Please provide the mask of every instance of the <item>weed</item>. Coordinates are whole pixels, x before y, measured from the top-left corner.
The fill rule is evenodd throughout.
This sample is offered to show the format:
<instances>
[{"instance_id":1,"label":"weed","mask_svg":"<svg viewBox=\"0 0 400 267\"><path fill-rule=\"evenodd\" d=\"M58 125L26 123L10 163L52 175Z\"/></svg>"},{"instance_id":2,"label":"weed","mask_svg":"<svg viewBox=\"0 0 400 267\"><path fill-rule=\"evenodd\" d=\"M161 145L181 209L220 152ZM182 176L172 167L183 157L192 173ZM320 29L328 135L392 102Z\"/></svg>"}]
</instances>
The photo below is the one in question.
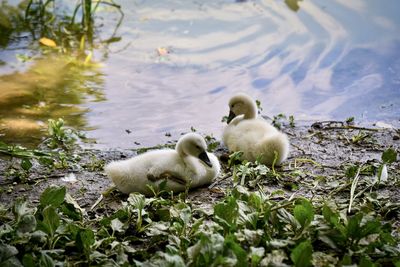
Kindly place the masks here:
<instances>
[{"instance_id":1,"label":"weed","mask_svg":"<svg viewBox=\"0 0 400 267\"><path fill-rule=\"evenodd\" d=\"M293 115L290 115L289 118L289 126L293 128L295 127L295 120Z\"/></svg>"},{"instance_id":2,"label":"weed","mask_svg":"<svg viewBox=\"0 0 400 267\"><path fill-rule=\"evenodd\" d=\"M276 128L281 129L283 119L284 120L286 120L286 115L285 115L281 113L282 114L279 114L273 117L272 123Z\"/></svg>"}]
</instances>

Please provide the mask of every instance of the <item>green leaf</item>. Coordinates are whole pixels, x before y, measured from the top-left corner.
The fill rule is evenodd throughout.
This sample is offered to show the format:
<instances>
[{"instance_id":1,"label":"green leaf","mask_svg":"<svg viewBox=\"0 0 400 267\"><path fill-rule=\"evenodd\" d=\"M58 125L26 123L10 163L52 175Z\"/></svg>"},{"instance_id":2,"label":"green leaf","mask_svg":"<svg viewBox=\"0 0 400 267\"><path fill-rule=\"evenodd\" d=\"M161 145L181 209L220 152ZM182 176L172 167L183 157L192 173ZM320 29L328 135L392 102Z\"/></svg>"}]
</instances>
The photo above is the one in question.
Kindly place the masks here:
<instances>
[{"instance_id":1,"label":"green leaf","mask_svg":"<svg viewBox=\"0 0 400 267\"><path fill-rule=\"evenodd\" d=\"M309 201L305 199L302 199L300 204L296 205L293 212L294 212L294 216L298 221L302 227L303 229L311 223L314 218L314 211L313 207Z\"/></svg>"},{"instance_id":2,"label":"green leaf","mask_svg":"<svg viewBox=\"0 0 400 267\"><path fill-rule=\"evenodd\" d=\"M352 265L352 259L350 255L346 254L347 255L344 255L341 261L341 265L343 266L348 265Z\"/></svg>"},{"instance_id":3,"label":"green leaf","mask_svg":"<svg viewBox=\"0 0 400 267\"><path fill-rule=\"evenodd\" d=\"M238 217L239 213L238 205L235 198L231 196L227 198L227 202L223 202L219 203L214 206L214 215L220 218L225 222L231 227L236 224L236 221Z\"/></svg>"},{"instance_id":4,"label":"green leaf","mask_svg":"<svg viewBox=\"0 0 400 267\"><path fill-rule=\"evenodd\" d=\"M54 267L55 265L54 261L53 260L47 253L43 252L42 251L41 257L39 262L39 266L44 267Z\"/></svg>"},{"instance_id":5,"label":"green leaf","mask_svg":"<svg viewBox=\"0 0 400 267\"><path fill-rule=\"evenodd\" d=\"M355 177L357 172L359 168L359 167L354 165L349 167L346 170L345 174L347 178L351 178Z\"/></svg>"},{"instance_id":6,"label":"green leaf","mask_svg":"<svg viewBox=\"0 0 400 267\"><path fill-rule=\"evenodd\" d=\"M361 237L365 237L372 234L379 233L381 230L381 223L377 220L371 220L373 221L368 221L362 226L361 231Z\"/></svg>"},{"instance_id":7,"label":"green leaf","mask_svg":"<svg viewBox=\"0 0 400 267\"><path fill-rule=\"evenodd\" d=\"M94 232L90 229L80 229L80 230L77 235L76 240L76 245L78 249L88 255L90 253L90 249L91 245L93 245L95 241L95 237Z\"/></svg>"},{"instance_id":8,"label":"green leaf","mask_svg":"<svg viewBox=\"0 0 400 267\"><path fill-rule=\"evenodd\" d=\"M39 160L38 158L40 164L47 165L52 165L54 163L54 159L46 156L41 156L40 158L39 156Z\"/></svg>"},{"instance_id":9,"label":"green leaf","mask_svg":"<svg viewBox=\"0 0 400 267\"><path fill-rule=\"evenodd\" d=\"M48 206L42 211L43 219L43 223L41 228L45 227L43 228L47 231L44 231L53 237L55 233L60 224L60 218L55 209L53 206Z\"/></svg>"},{"instance_id":10,"label":"green leaf","mask_svg":"<svg viewBox=\"0 0 400 267\"><path fill-rule=\"evenodd\" d=\"M12 257L18 254L18 250L13 246L12 246L5 244L0 244L0 263L2 263L6 261Z\"/></svg>"},{"instance_id":11,"label":"green leaf","mask_svg":"<svg viewBox=\"0 0 400 267\"><path fill-rule=\"evenodd\" d=\"M353 239L358 239L362 238L360 226L361 221L363 217L363 214L361 213L357 213L357 214L353 216L348 219L347 230L347 237Z\"/></svg>"},{"instance_id":12,"label":"green leaf","mask_svg":"<svg viewBox=\"0 0 400 267\"><path fill-rule=\"evenodd\" d=\"M381 158L383 162L389 164L395 162L397 159L397 153L394 149L390 148L389 148L382 153L382 157Z\"/></svg>"},{"instance_id":13,"label":"green leaf","mask_svg":"<svg viewBox=\"0 0 400 267\"><path fill-rule=\"evenodd\" d=\"M311 243L309 240L308 240L301 243L295 247L292 251L290 255L290 257L296 267L304 267L311 266L311 262L312 256L313 251Z\"/></svg>"},{"instance_id":14,"label":"green leaf","mask_svg":"<svg viewBox=\"0 0 400 267\"><path fill-rule=\"evenodd\" d=\"M82 208L80 206L76 201L70 194L66 193L64 200L65 200L61 207L60 207L63 214L76 221L82 219L82 216L85 212L86 211Z\"/></svg>"},{"instance_id":15,"label":"green leaf","mask_svg":"<svg viewBox=\"0 0 400 267\"><path fill-rule=\"evenodd\" d=\"M235 255L237 259L237 263L236 266L248 266L247 258L247 254L245 250L237 243L236 243L234 235L230 235L225 238L224 248L229 248Z\"/></svg>"},{"instance_id":16,"label":"green leaf","mask_svg":"<svg viewBox=\"0 0 400 267\"><path fill-rule=\"evenodd\" d=\"M139 210L142 210L145 206L145 198L142 194L138 193L131 193L129 196L128 200L127 200L129 204L130 204L134 207Z\"/></svg>"},{"instance_id":17,"label":"green leaf","mask_svg":"<svg viewBox=\"0 0 400 267\"><path fill-rule=\"evenodd\" d=\"M265 253L265 249L262 247L250 247L250 251L249 255L251 260L251 266L259 266L259 264L263 257Z\"/></svg>"},{"instance_id":18,"label":"green leaf","mask_svg":"<svg viewBox=\"0 0 400 267\"><path fill-rule=\"evenodd\" d=\"M40 203L42 207L47 207L45 206L52 205L53 207L57 207L60 206L63 202L65 197L66 191L66 190L65 186L57 187L59 186L51 186L47 188L46 188L44 192L41 194L40 199Z\"/></svg>"},{"instance_id":19,"label":"green leaf","mask_svg":"<svg viewBox=\"0 0 400 267\"><path fill-rule=\"evenodd\" d=\"M25 170L27 171L31 169L32 165L33 166L31 162L28 158L23 158L25 159L22 159L21 163L21 167Z\"/></svg>"},{"instance_id":20,"label":"green leaf","mask_svg":"<svg viewBox=\"0 0 400 267\"><path fill-rule=\"evenodd\" d=\"M124 228L123 230L124 224L117 218L116 218L111 221L111 227L114 232L124 232Z\"/></svg>"},{"instance_id":21,"label":"green leaf","mask_svg":"<svg viewBox=\"0 0 400 267\"><path fill-rule=\"evenodd\" d=\"M360 263L359 261L358 267L375 267L376 265L367 258L366 257L362 257L364 258L361 258Z\"/></svg>"},{"instance_id":22,"label":"green leaf","mask_svg":"<svg viewBox=\"0 0 400 267\"><path fill-rule=\"evenodd\" d=\"M18 231L23 233L32 232L36 229L37 223L35 218L33 215L27 214L22 217L18 224Z\"/></svg>"},{"instance_id":23,"label":"green leaf","mask_svg":"<svg viewBox=\"0 0 400 267\"><path fill-rule=\"evenodd\" d=\"M37 261L38 260L34 257L32 253L28 253L24 255L22 260L23 266L28 267L36 267L35 261L36 263Z\"/></svg>"},{"instance_id":24,"label":"green leaf","mask_svg":"<svg viewBox=\"0 0 400 267\"><path fill-rule=\"evenodd\" d=\"M20 198L16 200L12 209L12 211L14 215L17 222L25 215L32 213L32 209L28 208L28 206L26 200Z\"/></svg>"}]
</instances>

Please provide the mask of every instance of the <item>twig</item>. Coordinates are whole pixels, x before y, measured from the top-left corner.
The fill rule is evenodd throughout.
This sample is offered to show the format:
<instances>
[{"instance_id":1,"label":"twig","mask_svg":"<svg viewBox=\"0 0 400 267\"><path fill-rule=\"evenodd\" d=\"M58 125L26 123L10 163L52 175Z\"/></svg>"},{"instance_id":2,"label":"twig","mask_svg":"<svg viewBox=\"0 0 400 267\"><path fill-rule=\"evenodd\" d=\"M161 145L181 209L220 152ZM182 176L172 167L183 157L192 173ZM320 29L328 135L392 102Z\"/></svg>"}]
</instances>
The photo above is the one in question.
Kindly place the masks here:
<instances>
[{"instance_id":1,"label":"twig","mask_svg":"<svg viewBox=\"0 0 400 267\"><path fill-rule=\"evenodd\" d=\"M101 204L101 202L104 198L103 194L100 194L99 198L97 199L95 203L91 206L91 210L93 210L100 202Z\"/></svg>"},{"instance_id":2,"label":"twig","mask_svg":"<svg viewBox=\"0 0 400 267\"><path fill-rule=\"evenodd\" d=\"M324 167L321 164L311 159L305 158L295 158L295 168L297 168L297 162L309 162L319 167Z\"/></svg>"},{"instance_id":3,"label":"twig","mask_svg":"<svg viewBox=\"0 0 400 267\"><path fill-rule=\"evenodd\" d=\"M359 130L374 131L376 132L380 130L381 129L372 128L368 128L364 127L354 126L349 125L347 126L335 126L325 127L321 128L324 130L339 129L354 129Z\"/></svg>"},{"instance_id":4,"label":"twig","mask_svg":"<svg viewBox=\"0 0 400 267\"><path fill-rule=\"evenodd\" d=\"M305 152L305 150L304 150L300 147L292 143L291 145L302 152L303 154L307 154Z\"/></svg>"},{"instance_id":5,"label":"twig","mask_svg":"<svg viewBox=\"0 0 400 267\"><path fill-rule=\"evenodd\" d=\"M232 177L228 174L227 174L220 179L211 184L208 188L208 189L212 189L213 187L222 181L228 179L226 178Z\"/></svg>"}]
</instances>

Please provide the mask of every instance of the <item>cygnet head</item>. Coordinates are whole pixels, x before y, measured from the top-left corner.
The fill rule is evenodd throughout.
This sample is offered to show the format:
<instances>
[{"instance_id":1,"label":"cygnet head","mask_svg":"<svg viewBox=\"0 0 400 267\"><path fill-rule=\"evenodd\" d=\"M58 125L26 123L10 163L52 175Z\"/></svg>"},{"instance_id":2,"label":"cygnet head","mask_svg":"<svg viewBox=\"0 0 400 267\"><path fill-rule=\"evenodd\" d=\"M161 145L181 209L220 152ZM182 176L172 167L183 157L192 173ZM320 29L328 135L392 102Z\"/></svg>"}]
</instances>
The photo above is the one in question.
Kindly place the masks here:
<instances>
[{"instance_id":1,"label":"cygnet head","mask_svg":"<svg viewBox=\"0 0 400 267\"><path fill-rule=\"evenodd\" d=\"M242 93L240 93L235 95L230 99L229 104L230 112L228 118L228 125L236 116L243 115L245 119L251 119L256 118L257 112L257 107L255 102L251 97L246 94Z\"/></svg>"},{"instance_id":2,"label":"cygnet head","mask_svg":"<svg viewBox=\"0 0 400 267\"><path fill-rule=\"evenodd\" d=\"M189 155L193 156L199 159L207 165L207 166L212 167L212 164L207 154L206 149L207 151L207 146L205 141L203 137L198 134L194 133L187 133L180 138L176 146L176 149L180 155L184 156Z\"/></svg>"}]
</instances>

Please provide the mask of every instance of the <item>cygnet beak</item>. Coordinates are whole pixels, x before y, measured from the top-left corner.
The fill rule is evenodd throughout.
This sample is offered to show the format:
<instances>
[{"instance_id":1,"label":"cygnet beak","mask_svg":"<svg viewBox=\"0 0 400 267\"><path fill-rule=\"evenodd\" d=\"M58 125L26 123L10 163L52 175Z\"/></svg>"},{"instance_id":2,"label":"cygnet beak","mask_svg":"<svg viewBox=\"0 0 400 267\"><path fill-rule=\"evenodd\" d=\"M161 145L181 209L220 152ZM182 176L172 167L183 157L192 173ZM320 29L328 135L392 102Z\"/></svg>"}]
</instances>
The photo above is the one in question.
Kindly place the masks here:
<instances>
[{"instance_id":1,"label":"cygnet beak","mask_svg":"<svg viewBox=\"0 0 400 267\"><path fill-rule=\"evenodd\" d=\"M203 152L199 154L198 158L206 164L207 166L212 167L212 164L206 152L204 150Z\"/></svg>"},{"instance_id":2,"label":"cygnet beak","mask_svg":"<svg viewBox=\"0 0 400 267\"><path fill-rule=\"evenodd\" d=\"M228 125L236 116L235 113L233 113L230 109L230 111L227 121Z\"/></svg>"}]
</instances>

